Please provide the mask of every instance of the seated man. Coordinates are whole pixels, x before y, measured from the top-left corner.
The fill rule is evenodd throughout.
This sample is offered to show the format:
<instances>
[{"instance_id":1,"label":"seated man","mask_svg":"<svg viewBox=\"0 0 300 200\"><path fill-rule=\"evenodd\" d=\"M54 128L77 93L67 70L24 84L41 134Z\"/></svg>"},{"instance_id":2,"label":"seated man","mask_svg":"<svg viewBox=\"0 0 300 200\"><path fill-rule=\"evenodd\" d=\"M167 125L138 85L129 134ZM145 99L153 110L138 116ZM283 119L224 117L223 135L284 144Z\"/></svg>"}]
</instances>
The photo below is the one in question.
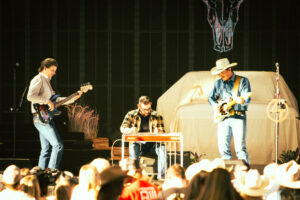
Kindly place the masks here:
<instances>
[{"instance_id":1,"label":"seated man","mask_svg":"<svg viewBox=\"0 0 300 200\"><path fill-rule=\"evenodd\" d=\"M137 105L138 109L133 110L128 112L125 117L120 128L121 132L124 134L128 134L148 132L153 133L165 133L164 127L163 120L162 116L155 111L151 109L152 103L149 97L145 96L141 96ZM138 161L140 154L145 154L149 152L153 153L159 157L158 162L158 179L164 178L165 172L165 162L166 158L165 151L165 146L163 145L160 146L158 143L148 142L149 143L141 142L134 142L129 149L130 158L134 158Z\"/></svg>"}]
</instances>

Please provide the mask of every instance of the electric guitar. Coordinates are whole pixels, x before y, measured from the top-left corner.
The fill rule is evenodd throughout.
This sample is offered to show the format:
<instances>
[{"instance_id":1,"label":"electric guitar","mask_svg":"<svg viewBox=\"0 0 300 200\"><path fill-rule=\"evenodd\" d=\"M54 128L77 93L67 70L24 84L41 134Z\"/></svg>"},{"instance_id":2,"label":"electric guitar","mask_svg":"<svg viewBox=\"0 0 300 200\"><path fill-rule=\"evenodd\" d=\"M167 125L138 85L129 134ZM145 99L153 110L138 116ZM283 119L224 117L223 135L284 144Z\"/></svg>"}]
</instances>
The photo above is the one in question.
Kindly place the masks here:
<instances>
[{"instance_id":1,"label":"electric guitar","mask_svg":"<svg viewBox=\"0 0 300 200\"><path fill-rule=\"evenodd\" d=\"M222 121L227 117L235 115L234 114L234 110L232 108L236 103L236 99L232 98L228 101L221 101L218 103L218 107L220 107L219 111L216 111L214 114L214 122L217 123L221 122ZM244 98L246 101L250 96L251 98L252 92L248 92L246 96ZM224 106L227 105L227 109L224 109Z\"/></svg>"},{"instance_id":2,"label":"electric guitar","mask_svg":"<svg viewBox=\"0 0 300 200\"><path fill-rule=\"evenodd\" d=\"M49 109L49 106L46 104L41 105L37 103L33 104L33 106L38 115L40 120L44 123L48 124L53 118L53 116L57 116L61 114L61 111L57 110L58 106L59 107L71 99L78 95L78 92L76 92L74 93L62 100L58 102L56 102L56 101L59 96L58 94L52 95L50 99L54 104L54 108L51 112ZM89 90L93 90L93 86L89 83L85 83L87 84L82 84L84 85L80 87L80 92L81 90L84 94L85 93Z\"/></svg>"}]
</instances>

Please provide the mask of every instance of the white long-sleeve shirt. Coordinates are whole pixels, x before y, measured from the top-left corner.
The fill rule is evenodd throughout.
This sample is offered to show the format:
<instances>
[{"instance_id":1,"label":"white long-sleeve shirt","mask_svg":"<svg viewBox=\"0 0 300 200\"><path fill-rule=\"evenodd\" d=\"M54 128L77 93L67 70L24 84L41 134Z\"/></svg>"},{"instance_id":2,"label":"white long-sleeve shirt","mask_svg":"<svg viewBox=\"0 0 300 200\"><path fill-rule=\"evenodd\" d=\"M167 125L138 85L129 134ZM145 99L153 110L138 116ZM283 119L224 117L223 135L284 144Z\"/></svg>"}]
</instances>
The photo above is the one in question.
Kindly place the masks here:
<instances>
[{"instance_id":1,"label":"white long-sleeve shirt","mask_svg":"<svg viewBox=\"0 0 300 200\"><path fill-rule=\"evenodd\" d=\"M48 104L48 102L51 97L51 96L55 94L55 92L52 88L50 81L50 80L45 74L41 73L40 73L37 75L31 80L30 85L28 91L27 98L31 103L31 112L34 113L36 112L33 106L33 104L37 103L40 104ZM69 104L74 102L74 98L64 103L64 105ZM66 97L60 97L56 100L59 101L60 101L64 99Z\"/></svg>"}]
</instances>

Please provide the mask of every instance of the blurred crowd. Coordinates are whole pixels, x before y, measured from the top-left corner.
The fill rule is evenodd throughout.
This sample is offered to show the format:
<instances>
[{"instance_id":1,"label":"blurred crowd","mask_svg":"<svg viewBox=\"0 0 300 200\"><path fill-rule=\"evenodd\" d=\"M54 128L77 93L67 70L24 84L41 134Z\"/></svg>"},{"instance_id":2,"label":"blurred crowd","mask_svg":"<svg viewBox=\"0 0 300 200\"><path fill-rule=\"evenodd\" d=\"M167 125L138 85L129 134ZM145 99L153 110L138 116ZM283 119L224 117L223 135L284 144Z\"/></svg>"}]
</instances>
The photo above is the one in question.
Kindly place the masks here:
<instances>
[{"instance_id":1,"label":"blurred crowd","mask_svg":"<svg viewBox=\"0 0 300 200\"><path fill-rule=\"evenodd\" d=\"M259 199L275 200L286 199L292 200L296 199L300 199L300 167L294 160L283 164L271 163L265 166L262 173L255 169L250 169L249 165L244 161L234 165L226 165L224 160L217 158L213 160L203 159L200 161L192 164L185 169L178 164L173 165L169 167L166 173L165 179L156 180L155 176L149 176L140 166L137 160L128 158L119 162L119 165L115 165L111 166L107 159L98 158L89 163L84 165L80 168L79 175L75 177L70 171L62 171L50 169L42 170L38 167L33 167L32 169L24 168L20 169L17 165L11 165L6 168L0 178L1 182L0 187L0 200L92 200L150 200L154 199L165 200L181 200L185 199L190 200L235 200L244 199L248 200Z\"/></svg>"}]
</instances>

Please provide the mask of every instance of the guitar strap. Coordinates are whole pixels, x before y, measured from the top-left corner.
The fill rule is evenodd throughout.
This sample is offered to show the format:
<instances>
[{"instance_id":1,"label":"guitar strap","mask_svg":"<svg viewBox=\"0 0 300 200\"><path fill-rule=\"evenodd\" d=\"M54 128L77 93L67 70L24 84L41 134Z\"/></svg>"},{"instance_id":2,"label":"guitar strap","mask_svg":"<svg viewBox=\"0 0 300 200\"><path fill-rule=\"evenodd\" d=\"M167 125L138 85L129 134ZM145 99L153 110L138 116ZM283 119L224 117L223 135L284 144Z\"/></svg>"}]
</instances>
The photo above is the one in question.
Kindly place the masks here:
<instances>
[{"instance_id":1,"label":"guitar strap","mask_svg":"<svg viewBox=\"0 0 300 200\"><path fill-rule=\"evenodd\" d=\"M240 81L240 76L236 75L236 78L234 83L232 96L234 97L234 98L238 96L238 92Z\"/></svg>"}]
</instances>

